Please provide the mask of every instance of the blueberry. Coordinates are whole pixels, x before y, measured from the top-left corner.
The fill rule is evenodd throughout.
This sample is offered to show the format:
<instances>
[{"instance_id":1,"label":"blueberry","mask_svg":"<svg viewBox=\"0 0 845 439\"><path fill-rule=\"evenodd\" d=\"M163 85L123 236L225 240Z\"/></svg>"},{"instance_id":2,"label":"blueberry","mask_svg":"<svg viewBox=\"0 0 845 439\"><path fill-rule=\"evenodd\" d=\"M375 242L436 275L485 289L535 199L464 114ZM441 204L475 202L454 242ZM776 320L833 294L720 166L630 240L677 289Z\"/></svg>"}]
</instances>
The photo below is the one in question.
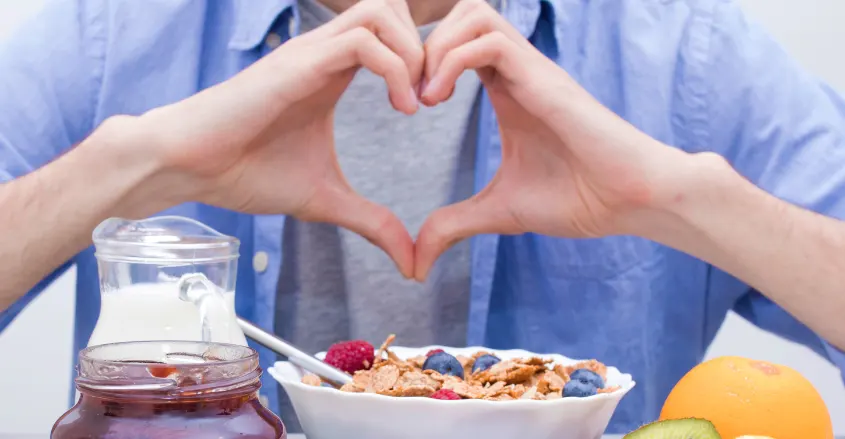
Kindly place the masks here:
<instances>
[{"instance_id":1,"label":"blueberry","mask_svg":"<svg viewBox=\"0 0 845 439\"><path fill-rule=\"evenodd\" d=\"M472 369L472 373L483 371L488 369L501 361L499 358L493 355L486 354L477 358L474 363Z\"/></svg>"},{"instance_id":2,"label":"blueberry","mask_svg":"<svg viewBox=\"0 0 845 439\"><path fill-rule=\"evenodd\" d=\"M602 378L596 373L588 369L576 369L570 376L571 379L591 384L594 387L598 389L606 387Z\"/></svg>"},{"instance_id":3,"label":"blueberry","mask_svg":"<svg viewBox=\"0 0 845 439\"><path fill-rule=\"evenodd\" d=\"M574 379L572 379L565 384L563 391L563 397L576 397L578 398L591 396L597 394L597 388L590 383Z\"/></svg>"},{"instance_id":4,"label":"blueberry","mask_svg":"<svg viewBox=\"0 0 845 439\"><path fill-rule=\"evenodd\" d=\"M432 355L426 359L423 365L423 370L432 370L444 375L451 375L464 379L464 371L462 366L458 360L453 356L445 352L439 352Z\"/></svg>"}]
</instances>

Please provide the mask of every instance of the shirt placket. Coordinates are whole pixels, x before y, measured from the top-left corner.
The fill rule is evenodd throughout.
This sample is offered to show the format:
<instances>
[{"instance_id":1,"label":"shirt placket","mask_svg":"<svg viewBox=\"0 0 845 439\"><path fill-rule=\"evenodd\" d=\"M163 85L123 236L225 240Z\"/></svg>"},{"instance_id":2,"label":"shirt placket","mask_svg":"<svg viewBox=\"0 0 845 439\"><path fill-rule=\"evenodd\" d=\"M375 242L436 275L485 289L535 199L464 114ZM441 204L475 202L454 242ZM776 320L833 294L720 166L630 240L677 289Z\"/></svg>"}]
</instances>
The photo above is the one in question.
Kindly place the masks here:
<instances>
[{"instance_id":1,"label":"shirt placket","mask_svg":"<svg viewBox=\"0 0 845 439\"><path fill-rule=\"evenodd\" d=\"M255 290L254 324L273 333L275 326L277 290L283 255L282 251L284 226L286 219L286 215L255 215L253 219L254 254L252 256L252 262ZM266 36L262 45L259 49L263 58L299 32L299 16L296 8L292 8L282 13ZM278 394L275 381L269 374L264 374L262 378L264 391L260 392L262 403L271 408L278 408ZM277 358L275 353L263 347L258 347L261 364L268 366L274 364Z\"/></svg>"},{"instance_id":2,"label":"shirt placket","mask_svg":"<svg viewBox=\"0 0 845 439\"><path fill-rule=\"evenodd\" d=\"M486 331L499 245L499 235L480 235L472 239L470 301L467 343L471 346L485 346ZM500 167L502 144L496 115L486 90L482 92L478 132L474 190L477 194L491 181ZM501 4L501 13L525 38L531 38L531 42L547 56L556 57L557 42L553 32L535 33L543 10L551 11L551 5L537 0L503 0ZM554 23L553 12L547 12L553 16L544 18Z\"/></svg>"}]
</instances>

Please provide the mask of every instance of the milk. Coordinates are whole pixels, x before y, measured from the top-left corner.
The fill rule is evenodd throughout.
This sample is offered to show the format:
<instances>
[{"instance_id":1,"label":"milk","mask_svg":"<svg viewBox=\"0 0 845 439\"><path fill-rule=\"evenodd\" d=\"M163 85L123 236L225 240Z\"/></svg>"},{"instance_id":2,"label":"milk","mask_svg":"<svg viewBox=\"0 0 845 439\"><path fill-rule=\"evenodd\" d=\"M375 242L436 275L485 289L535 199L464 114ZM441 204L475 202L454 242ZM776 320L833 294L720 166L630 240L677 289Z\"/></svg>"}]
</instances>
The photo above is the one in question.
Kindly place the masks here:
<instances>
[{"instance_id":1,"label":"milk","mask_svg":"<svg viewBox=\"0 0 845 439\"><path fill-rule=\"evenodd\" d=\"M202 341L202 331L200 310L197 305L180 299L176 283L140 283L102 294L100 315L93 333L89 341L89 346L126 341L166 340ZM234 292L221 292L225 300L227 315L219 315L213 316L216 327L226 340L216 339L212 341L243 345L247 345L246 340L236 321Z\"/></svg>"}]
</instances>

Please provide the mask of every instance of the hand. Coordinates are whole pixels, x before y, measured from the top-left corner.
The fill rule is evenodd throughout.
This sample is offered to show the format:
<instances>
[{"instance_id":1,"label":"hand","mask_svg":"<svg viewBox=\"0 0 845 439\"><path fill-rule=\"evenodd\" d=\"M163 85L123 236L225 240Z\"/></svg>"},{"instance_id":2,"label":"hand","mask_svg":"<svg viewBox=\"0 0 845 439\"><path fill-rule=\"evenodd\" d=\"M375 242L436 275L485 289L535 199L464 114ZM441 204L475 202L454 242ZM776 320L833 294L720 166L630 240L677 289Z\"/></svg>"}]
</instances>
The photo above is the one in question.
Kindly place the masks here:
<instances>
[{"instance_id":1,"label":"hand","mask_svg":"<svg viewBox=\"0 0 845 439\"><path fill-rule=\"evenodd\" d=\"M309 221L333 223L358 233L388 253L406 277L413 275L413 242L400 220L387 209L363 198L351 188L342 174L335 155L333 133L333 114L336 103L360 67L365 67L386 79L392 106L402 112L412 115L418 108L417 89L423 66L423 48L405 3L401 0L367 0L359 3L326 25L291 40L231 79L180 102L151 111L140 118L148 132L154 130L156 151L180 183L171 185L190 189L180 201L191 200L252 214L285 214Z\"/></svg>"},{"instance_id":2,"label":"hand","mask_svg":"<svg viewBox=\"0 0 845 439\"><path fill-rule=\"evenodd\" d=\"M653 188L663 169L681 153L650 138L604 107L583 89L562 69L537 50L483 0L462 0L435 30L425 44L425 81L420 100L427 105L435 105L448 99L459 76L467 69L476 69L497 113L502 141L502 160L500 168L488 186L474 197L434 212L422 227L416 244L415 279L424 280L437 257L455 242L479 234L518 234L530 232L563 237L595 237L626 232L640 211L650 205L658 195Z\"/></svg>"}]
</instances>

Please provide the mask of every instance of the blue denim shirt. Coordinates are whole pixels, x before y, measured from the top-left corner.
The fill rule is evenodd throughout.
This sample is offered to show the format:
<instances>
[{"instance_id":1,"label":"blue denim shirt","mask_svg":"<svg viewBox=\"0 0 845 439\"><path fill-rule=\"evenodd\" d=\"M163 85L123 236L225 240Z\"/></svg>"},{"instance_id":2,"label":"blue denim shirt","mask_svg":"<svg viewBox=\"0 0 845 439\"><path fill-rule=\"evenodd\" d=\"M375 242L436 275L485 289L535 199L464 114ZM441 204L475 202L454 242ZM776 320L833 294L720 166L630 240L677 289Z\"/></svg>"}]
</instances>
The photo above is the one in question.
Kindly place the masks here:
<instances>
[{"instance_id":1,"label":"blue denim shirt","mask_svg":"<svg viewBox=\"0 0 845 439\"><path fill-rule=\"evenodd\" d=\"M609 108L655 138L688 152L715 151L723 155L746 177L782 199L840 218L845 212L845 101L800 67L762 29L746 21L735 2L727 0L505 0L501 12L520 31ZM498 348L518 347L540 352L560 352L572 357L597 358L633 374L639 384L622 402L609 431L624 432L658 416L661 405L674 383L701 359L731 308L758 326L805 345L843 368L845 356L777 306L735 278L693 257L637 237L572 240L528 234L519 236L481 236L473 239L469 343ZM189 96L228 78L269 52L264 41L270 31L287 38L297 33L298 14L292 0L170 0L162 3L127 0L57 0L0 48L0 181L15 178L40 167L82 139L111 114L136 114ZM236 311L267 329L272 329L281 258L282 216L251 216L197 204L184 204L166 212L193 217L242 240ZM99 291L92 248L74 258L0 316L2 329L53 279L75 262L78 267L75 349L84 347L98 315ZM494 112L486 98L481 102L475 188L480 189L489 181L500 163L500 145ZM269 269L256 273L248 263L259 250L269 255ZM263 367L271 365L276 356L260 348ZM266 392L274 405L277 391Z\"/></svg>"}]
</instances>

